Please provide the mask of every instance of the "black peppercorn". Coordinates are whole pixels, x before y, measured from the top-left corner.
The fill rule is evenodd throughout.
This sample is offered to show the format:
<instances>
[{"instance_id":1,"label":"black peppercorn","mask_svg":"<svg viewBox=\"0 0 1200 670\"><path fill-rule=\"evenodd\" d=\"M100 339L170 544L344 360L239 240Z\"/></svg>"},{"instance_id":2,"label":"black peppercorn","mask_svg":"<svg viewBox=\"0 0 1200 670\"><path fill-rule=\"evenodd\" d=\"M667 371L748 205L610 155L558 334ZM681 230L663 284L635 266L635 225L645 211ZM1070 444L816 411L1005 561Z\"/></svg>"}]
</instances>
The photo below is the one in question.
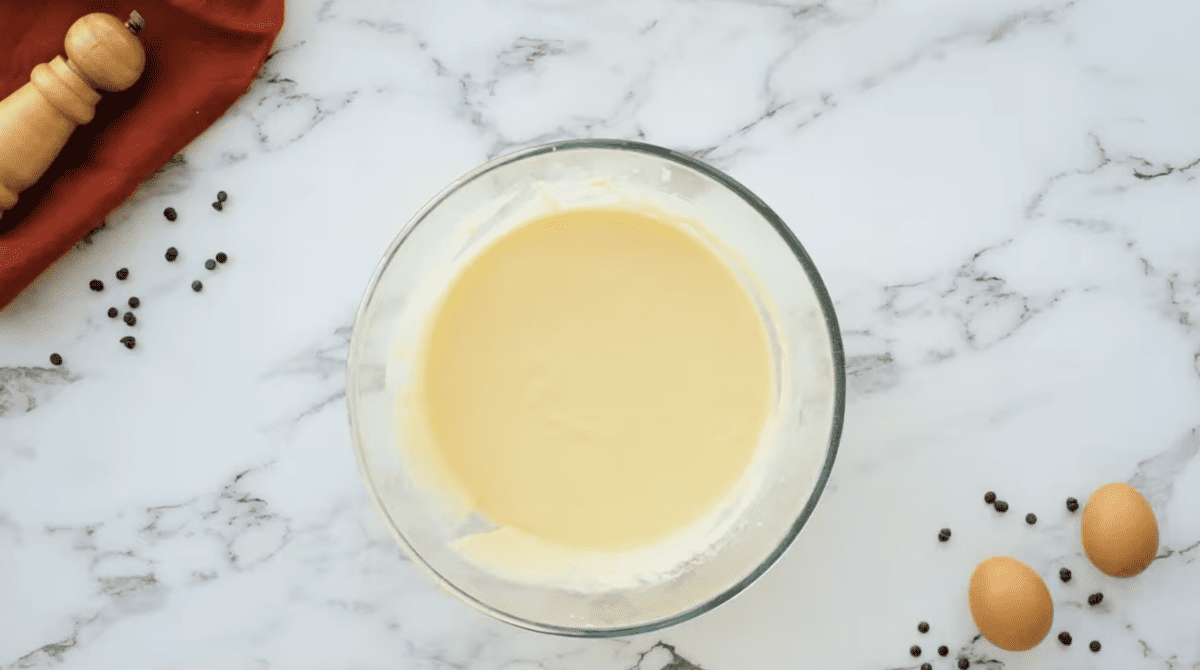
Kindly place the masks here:
<instances>
[{"instance_id":1,"label":"black peppercorn","mask_svg":"<svg viewBox=\"0 0 1200 670\"><path fill-rule=\"evenodd\" d=\"M1065 583L1070 581L1072 574L1070 570L1066 568L1061 568L1059 572L1060 579Z\"/></svg>"},{"instance_id":2,"label":"black peppercorn","mask_svg":"<svg viewBox=\"0 0 1200 670\"><path fill-rule=\"evenodd\" d=\"M173 262L178 256L178 250L174 247L169 247L165 254L165 257L168 262Z\"/></svg>"},{"instance_id":3,"label":"black peppercorn","mask_svg":"<svg viewBox=\"0 0 1200 670\"><path fill-rule=\"evenodd\" d=\"M984 496L984 500L986 504L990 505L994 503L996 499L996 495L993 491L988 491Z\"/></svg>"},{"instance_id":4,"label":"black peppercorn","mask_svg":"<svg viewBox=\"0 0 1200 670\"><path fill-rule=\"evenodd\" d=\"M966 670L971 665L968 659L964 657L960 657L957 663L957 667L961 670Z\"/></svg>"},{"instance_id":5,"label":"black peppercorn","mask_svg":"<svg viewBox=\"0 0 1200 670\"><path fill-rule=\"evenodd\" d=\"M227 199L227 194L224 190L218 192L216 196L218 202L225 202Z\"/></svg>"},{"instance_id":6,"label":"black peppercorn","mask_svg":"<svg viewBox=\"0 0 1200 670\"><path fill-rule=\"evenodd\" d=\"M927 633L930 629L930 625L926 622L920 622L918 625L918 631L921 633Z\"/></svg>"},{"instance_id":7,"label":"black peppercorn","mask_svg":"<svg viewBox=\"0 0 1200 670\"><path fill-rule=\"evenodd\" d=\"M136 344L136 339L131 336L126 336L121 338L120 342L128 349L133 349Z\"/></svg>"},{"instance_id":8,"label":"black peppercorn","mask_svg":"<svg viewBox=\"0 0 1200 670\"><path fill-rule=\"evenodd\" d=\"M1001 500L997 500L994 504L995 511L1002 513L1006 512L1010 508L1007 502Z\"/></svg>"},{"instance_id":9,"label":"black peppercorn","mask_svg":"<svg viewBox=\"0 0 1200 670\"><path fill-rule=\"evenodd\" d=\"M938 647L938 654L944 657L948 655L949 651L948 647L944 645Z\"/></svg>"},{"instance_id":10,"label":"black peppercorn","mask_svg":"<svg viewBox=\"0 0 1200 670\"><path fill-rule=\"evenodd\" d=\"M951 536L951 530L948 528L944 528L939 531L938 537L939 541L944 542L948 541Z\"/></svg>"},{"instance_id":11,"label":"black peppercorn","mask_svg":"<svg viewBox=\"0 0 1200 670\"><path fill-rule=\"evenodd\" d=\"M1036 515L1032 513L1028 513L1025 518L1026 522L1031 525L1036 524L1037 520Z\"/></svg>"},{"instance_id":12,"label":"black peppercorn","mask_svg":"<svg viewBox=\"0 0 1200 670\"><path fill-rule=\"evenodd\" d=\"M192 282L191 286L192 290L196 292L200 292L203 287L202 283L198 280Z\"/></svg>"},{"instance_id":13,"label":"black peppercorn","mask_svg":"<svg viewBox=\"0 0 1200 670\"><path fill-rule=\"evenodd\" d=\"M136 308L140 306L140 299L135 296L129 298L128 303L129 307Z\"/></svg>"},{"instance_id":14,"label":"black peppercorn","mask_svg":"<svg viewBox=\"0 0 1200 670\"><path fill-rule=\"evenodd\" d=\"M932 670L932 665L929 663L924 663L920 666L921 670Z\"/></svg>"},{"instance_id":15,"label":"black peppercorn","mask_svg":"<svg viewBox=\"0 0 1200 670\"><path fill-rule=\"evenodd\" d=\"M115 275L118 280L124 280L128 278L129 272L128 268L122 268L117 271Z\"/></svg>"},{"instance_id":16,"label":"black peppercorn","mask_svg":"<svg viewBox=\"0 0 1200 670\"><path fill-rule=\"evenodd\" d=\"M50 361L53 365L58 366L63 364L63 360L60 354L56 353L52 353L50 356Z\"/></svg>"},{"instance_id":17,"label":"black peppercorn","mask_svg":"<svg viewBox=\"0 0 1200 670\"><path fill-rule=\"evenodd\" d=\"M119 315L119 311L114 307L110 307L107 312L108 318L115 318Z\"/></svg>"},{"instance_id":18,"label":"black peppercorn","mask_svg":"<svg viewBox=\"0 0 1200 670\"><path fill-rule=\"evenodd\" d=\"M228 257L224 252L218 252L215 257L216 261L223 264L227 261Z\"/></svg>"},{"instance_id":19,"label":"black peppercorn","mask_svg":"<svg viewBox=\"0 0 1200 670\"><path fill-rule=\"evenodd\" d=\"M163 212L165 218L172 222L176 221L177 217L177 211L172 207L167 207Z\"/></svg>"},{"instance_id":20,"label":"black peppercorn","mask_svg":"<svg viewBox=\"0 0 1200 670\"><path fill-rule=\"evenodd\" d=\"M89 288L94 291L102 291L104 287L103 282L97 279L94 279L89 282Z\"/></svg>"},{"instance_id":21,"label":"black peppercorn","mask_svg":"<svg viewBox=\"0 0 1200 670\"><path fill-rule=\"evenodd\" d=\"M137 320L135 316L132 312L126 312L123 318L124 322L129 326L134 326Z\"/></svg>"},{"instance_id":22,"label":"black peppercorn","mask_svg":"<svg viewBox=\"0 0 1200 670\"><path fill-rule=\"evenodd\" d=\"M1074 512L1077 510L1079 505L1077 500L1072 497L1068 497L1066 501L1066 506L1069 512Z\"/></svg>"},{"instance_id":23,"label":"black peppercorn","mask_svg":"<svg viewBox=\"0 0 1200 670\"><path fill-rule=\"evenodd\" d=\"M1099 641L1093 640L1089 645L1090 650L1093 652L1099 652L1101 648Z\"/></svg>"},{"instance_id":24,"label":"black peppercorn","mask_svg":"<svg viewBox=\"0 0 1200 670\"><path fill-rule=\"evenodd\" d=\"M1061 643L1068 646L1072 644L1072 638L1069 633L1064 631L1059 634L1058 638Z\"/></svg>"},{"instance_id":25,"label":"black peppercorn","mask_svg":"<svg viewBox=\"0 0 1200 670\"><path fill-rule=\"evenodd\" d=\"M212 206L215 210L219 211L223 210L223 206L221 202L217 201L212 202Z\"/></svg>"},{"instance_id":26,"label":"black peppercorn","mask_svg":"<svg viewBox=\"0 0 1200 670\"><path fill-rule=\"evenodd\" d=\"M1103 594L1099 592L1092 594L1088 597L1088 604L1092 606L1098 605L1102 602L1103 598Z\"/></svg>"},{"instance_id":27,"label":"black peppercorn","mask_svg":"<svg viewBox=\"0 0 1200 670\"><path fill-rule=\"evenodd\" d=\"M212 259L206 260L204 265L207 270L214 270L216 267L216 262Z\"/></svg>"},{"instance_id":28,"label":"black peppercorn","mask_svg":"<svg viewBox=\"0 0 1200 670\"><path fill-rule=\"evenodd\" d=\"M910 649L910 655L914 657L918 657L921 655L922 651L920 647L914 644Z\"/></svg>"}]
</instances>

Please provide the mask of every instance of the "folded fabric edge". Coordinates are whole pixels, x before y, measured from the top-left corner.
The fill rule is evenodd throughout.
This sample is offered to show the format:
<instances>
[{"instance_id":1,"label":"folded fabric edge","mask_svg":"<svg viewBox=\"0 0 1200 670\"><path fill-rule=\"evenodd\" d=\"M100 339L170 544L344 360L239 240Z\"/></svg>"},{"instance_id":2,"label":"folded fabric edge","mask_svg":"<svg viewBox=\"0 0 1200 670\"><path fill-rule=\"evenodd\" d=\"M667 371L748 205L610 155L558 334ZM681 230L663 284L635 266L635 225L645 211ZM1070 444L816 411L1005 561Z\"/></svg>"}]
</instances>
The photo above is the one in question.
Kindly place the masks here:
<instances>
[{"instance_id":1,"label":"folded fabric edge","mask_svg":"<svg viewBox=\"0 0 1200 670\"><path fill-rule=\"evenodd\" d=\"M24 248L24 255L19 253L13 262L0 266L0 311L10 304L51 265L65 254L94 227L91 221L85 219L53 235L48 243L31 244L35 233L42 232L48 225L30 226L20 225L0 236L0 246L19 249ZM267 60L282 27L282 15L284 3L279 0L280 20L274 27L275 33L269 41L264 40L260 48L256 49L258 65L241 77L241 93L231 98L227 105L206 115L200 130L182 142L174 143L151 154L149 158L130 168L126 175L134 175L126 186L96 200L96 211L107 214L120 206L148 179L224 115L250 90ZM63 186L72 184L72 177L67 176L59 182ZM56 187L50 193L56 193L60 188ZM47 198L52 203L54 198Z\"/></svg>"}]
</instances>

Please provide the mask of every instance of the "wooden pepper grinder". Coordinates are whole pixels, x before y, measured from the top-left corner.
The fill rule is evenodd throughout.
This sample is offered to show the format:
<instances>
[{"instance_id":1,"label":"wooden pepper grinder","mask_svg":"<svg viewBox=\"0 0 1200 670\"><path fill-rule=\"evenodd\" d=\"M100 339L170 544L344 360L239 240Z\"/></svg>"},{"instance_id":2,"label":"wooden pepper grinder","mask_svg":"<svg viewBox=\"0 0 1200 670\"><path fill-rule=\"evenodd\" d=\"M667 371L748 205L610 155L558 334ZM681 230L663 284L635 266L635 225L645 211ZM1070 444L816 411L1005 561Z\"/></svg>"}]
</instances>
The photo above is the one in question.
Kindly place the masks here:
<instances>
[{"instance_id":1,"label":"wooden pepper grinder","mask_svg":"<svg viewBox=\"0 0 1200 670\"><path fill-rule=\"evenodd\" d=\"M145 64L145 53L141 41L135 36L144 26L144 18L134 10L126 22L106 13L92 13L81 18L71 26L64 41L67 60L60 55L33 68L29 82L0 102L0 216L17 203L17 194L37 181L61 151L73 131L94 118L96 105L101 96L95 89L114 92L126 90L140 78Z\"/></svg>"}]
</instances>

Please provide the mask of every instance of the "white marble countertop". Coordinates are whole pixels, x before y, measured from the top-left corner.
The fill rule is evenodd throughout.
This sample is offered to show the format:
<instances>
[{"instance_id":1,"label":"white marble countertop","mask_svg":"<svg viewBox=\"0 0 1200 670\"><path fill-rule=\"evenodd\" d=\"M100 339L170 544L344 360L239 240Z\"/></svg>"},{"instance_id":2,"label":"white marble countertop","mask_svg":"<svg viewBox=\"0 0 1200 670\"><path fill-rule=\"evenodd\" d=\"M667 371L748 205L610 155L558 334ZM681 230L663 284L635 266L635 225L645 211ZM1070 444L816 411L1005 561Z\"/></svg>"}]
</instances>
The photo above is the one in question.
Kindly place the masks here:
<instances>
[{"instance_id":1,"label":"white marble countertop","mask_svg":"<svg viewBox=\"0 0 1200 670\"><path fill-rule=\"evenodd\" d=\"M1200 5L1179 0L777 0L773 1L291 0L275 54L244 99L0 314L0 668L378 668L524 670L734 670L748 668L951 668L959 655L990 668L1200 668L1200 185L1200 62L1194 48ZM649 636L603 641L546 637L492 621L439 590L401 556L367 498L351 449L344 399L344 365L352 316L384 248L422 204L465 171L500 153L554 139L600 136L643 140L693 154L744 182L790 223L824 275L844 331L850 389L844 437L829 488L797 542L776 566L742 595L699 619ZM978 639L965 602L967 578L980 559L1012 554L1044 575L1057 607L1052 636L1031 652L1009 653ZM1062 503L1112 481L1128 481L1145 494L1159 515L1161 555L1144 574L1120 581L1098 574L1081 551L1078 519ZM133 328L104 314L134 294L142 301ZM1001 516L980 499L991 488L1013 507ZM220 250L230 257L213 272L202 265ZM209 207L220 188L230 193L223 212ZM1052 637L1062 629L1077 640L1067 648ZM955 531L950 543L935 541L943 525ZM1085 596L1099 589L1106 599L1090 608ZM1055 576L1063 565L1076 575L1067 585Z\"/></svg>"}]
</instances>

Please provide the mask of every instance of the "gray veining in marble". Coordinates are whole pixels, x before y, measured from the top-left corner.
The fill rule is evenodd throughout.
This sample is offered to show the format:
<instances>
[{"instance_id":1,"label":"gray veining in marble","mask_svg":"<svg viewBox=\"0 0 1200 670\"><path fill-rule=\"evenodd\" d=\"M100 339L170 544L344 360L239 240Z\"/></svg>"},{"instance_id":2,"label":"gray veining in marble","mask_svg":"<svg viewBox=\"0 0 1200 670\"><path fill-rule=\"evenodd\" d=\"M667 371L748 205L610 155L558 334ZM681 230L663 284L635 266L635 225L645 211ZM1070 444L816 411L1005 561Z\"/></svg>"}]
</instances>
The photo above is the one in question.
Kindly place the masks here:
<instances>
[{"instance_id":1,"label":"gray veining in marble","mask_svg":"<svg viewBox=\"0 0 1200 670\"><path fill-rule=\"evenodd\" d=\"M293 0L273 54L246 95L0 315L0 668L384 668L502 670L721 670L725 668L951 668L960 654L980 668L1200 668L1200 197L1200 62L1193 53L1200 6L1178 0L799 0L445 0ZM703 617L657 634L603 642L552 638L491 621L439 590L397 549L368 500L350 447L343 386L349 331L361 294L384 250L408 217L459 175L490 158L521 147L567 137L617 137L653 142L708 161L750 187L788 222L820 268L843 325L850 395L840 455L824 498L793 548L751 589ZM966 606L966 581L979 560L1002 553L1018 557L1044 576L1057 608L1052 636L1029 653L1006 652L979 638ZM1111 481L1128 481L1150 499L1160 522L1160 555L1140 577L1117 581L1094 570L1081 549L1078 520L1062 504ZM142 300L133 328L103 314L133 294ZM980 501L990 488L1013 506L1002 516ZM221 250L230 258L212 272L202 264ZM230 193L223 212L209 207L218 189ZM1071 648L1054 640L1060 629L1073 633Z\"/></svg>"}]
</instances>

